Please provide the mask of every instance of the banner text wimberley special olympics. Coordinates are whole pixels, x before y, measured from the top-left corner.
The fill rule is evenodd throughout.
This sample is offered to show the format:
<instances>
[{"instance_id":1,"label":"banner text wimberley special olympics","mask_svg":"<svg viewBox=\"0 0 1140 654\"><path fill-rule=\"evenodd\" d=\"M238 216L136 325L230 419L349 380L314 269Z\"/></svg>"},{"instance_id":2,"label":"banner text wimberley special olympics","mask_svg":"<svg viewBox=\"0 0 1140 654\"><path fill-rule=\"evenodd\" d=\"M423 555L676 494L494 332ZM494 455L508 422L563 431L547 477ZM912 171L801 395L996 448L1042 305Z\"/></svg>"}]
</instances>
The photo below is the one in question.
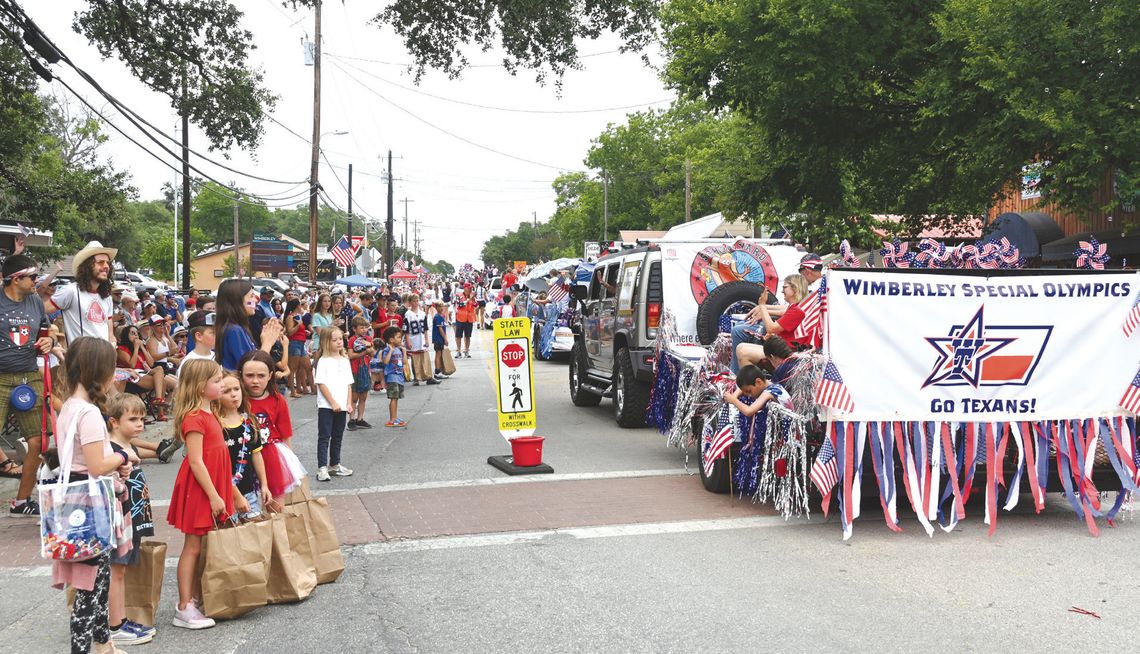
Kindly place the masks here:
<instances>
[{"instance_id":1,"label":"banner text wimberley special olympics","mask_svg":"<svg viewBox=\"0 0 1140 654\"><path fill-rule=\"evenodd\" d=\"M879 421L1029 421L1122 415L1118 402L1137 374L1140 363L1140 334L1127 339L1121 328L1140 291L1140 279L1135 272L1040 274L1002 274L926 273L847 269L828 271L828 349L856 405L844 419Z\"/></svg>"}]
</instances>

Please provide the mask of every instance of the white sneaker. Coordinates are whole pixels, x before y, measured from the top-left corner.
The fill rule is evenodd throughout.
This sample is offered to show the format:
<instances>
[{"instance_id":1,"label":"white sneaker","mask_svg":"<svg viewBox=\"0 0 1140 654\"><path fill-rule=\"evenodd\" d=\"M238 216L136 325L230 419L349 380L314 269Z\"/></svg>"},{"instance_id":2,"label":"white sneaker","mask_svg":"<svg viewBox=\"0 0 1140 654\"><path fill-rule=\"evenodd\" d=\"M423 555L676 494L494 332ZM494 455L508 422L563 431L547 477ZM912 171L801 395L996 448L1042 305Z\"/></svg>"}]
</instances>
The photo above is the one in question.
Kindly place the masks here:
<instances>
[{"instance_id":1,"label":"white sneaker","mask_svg":"<svg viewBox=\"0 0 1140 654\"><path fill-rule=\"evenodd\" d=\"M329 473L334 476L343 477L351 476L354 472L352 470L343 465L337 465L339 466L334 466L329 469Z\"/></svg>"},{"instance_id":2,"label":"white sneaker","mask_svg":"<svg viewBox=\"0 0 1140 654\"><path fill-rule=\"evenodd\" d=\"M205 616L198 607L194 601L188 603L186 609L182 610L178 610L176 601L176 612L173 621L173 626L194 630L210 628L215 626L215 621Z\"/></svg>"},{"instance_id":3,"label":"white sneaker","mask_svg":"<svg viewBox=\"0 0 1140 654\"><path fill-rule=\"evenodd\" d=\"M330 477L329 472L327 466L322 466L318 468L317 477L316 477L318 481L330 481Z\"/></svg>"}]
</instances>

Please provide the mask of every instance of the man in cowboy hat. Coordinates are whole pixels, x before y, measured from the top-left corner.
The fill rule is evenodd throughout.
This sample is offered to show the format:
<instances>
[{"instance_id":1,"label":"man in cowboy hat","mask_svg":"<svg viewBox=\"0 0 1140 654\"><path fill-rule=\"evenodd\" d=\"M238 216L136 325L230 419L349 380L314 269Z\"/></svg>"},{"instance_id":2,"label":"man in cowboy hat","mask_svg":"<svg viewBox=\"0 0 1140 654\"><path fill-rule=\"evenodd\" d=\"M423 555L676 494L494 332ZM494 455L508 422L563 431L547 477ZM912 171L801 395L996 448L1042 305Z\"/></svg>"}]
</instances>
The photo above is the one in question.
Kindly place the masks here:
<instances>
[{"instance_id":1,"label":"man in cowboy hat","mask_svg":"<svg viewBox=\"0 0 1140 654\"><path fill-rule=\"evenodd\" d=\"M762 334L764 329L763 324L757 325L761 318L762 312L759 305L764 303L770 298L763 288L758 299L758 306L750 311L745 321L734 326L731 331L732 345L732 356L730 366L735 373L738 369L738 364L736 356L737 347L742 343L758 343L759 339L756 334ZM809 289L814 290L822 275L822 259L818 254L808 253L802 257L798 267L798 273L803 276L809 285ZM783 315L787 306L768 306L767 311L770 317L776 318Z\"/></svg>"},{"instance_id":2,"label":"man in cowboy hat","mask_svg":"<svg viewBox=\"0 0 1140 654\"><path fill-rule=\"evenodd\" d=\"M6 420L9 414L14 414L16 424L27 445L27 451L21 471L11 460L0 461L0 475L21 478L20 486L9 510L13 515L39 515L39 506L30 496L35 484L39 457L41 433L41 412L44 388L42 373L37 364L38 357L54 347L54 339L49 336L40 337L41 329L47 332L44 303L36 294L37 264L27 255L17 254L7 258L0 269L4 291L0 295L0 420ZM13 390L22 385L30 386L34 394L34 399L25 393L25 399L30 400L30 406L14 405Z\"/></svg>"},{"instance_id":3,"label":"man in cowboy hat","mask_svg":"<svg viewBox=\"0 0 1140 654\"><path fill-rule=\"evenodd\" d=\"M98 241L91 241L73 257L72 268L76 283L61 287L48 297L49 289L42 290L48 312L62 311L66 336L69 342L83 336L91 336L105 339L113 344L117 341L114 336L113 308L111 275L112 263L118 249L104 247Z\"/></svg>"}]
</instances>

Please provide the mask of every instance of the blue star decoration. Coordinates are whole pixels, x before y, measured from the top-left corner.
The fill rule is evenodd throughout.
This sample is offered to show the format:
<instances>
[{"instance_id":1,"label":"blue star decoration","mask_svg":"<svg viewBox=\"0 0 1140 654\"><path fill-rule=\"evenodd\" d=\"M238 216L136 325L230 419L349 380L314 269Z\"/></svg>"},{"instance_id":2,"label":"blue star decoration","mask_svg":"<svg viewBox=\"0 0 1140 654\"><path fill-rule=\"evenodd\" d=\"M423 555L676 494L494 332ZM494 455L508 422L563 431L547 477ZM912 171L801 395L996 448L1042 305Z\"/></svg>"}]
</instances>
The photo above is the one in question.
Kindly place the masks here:
<instances>
[{"instance_id":1,"label":"blue star decoration","mask_svg":"<svg viewBox=\"0 0 1140 654\"><path fill-rule=\"evenodd\" d=\"M939 357L930 375L923 384L922 388L932 385L943 385L947 386L967 384L977 389L981 378L982 361L1015 340L1014 338L985 337L984 304L965 325L952 327L947 337L926 337L927 341L938 351Z\"/></svg>"}]
</instances>

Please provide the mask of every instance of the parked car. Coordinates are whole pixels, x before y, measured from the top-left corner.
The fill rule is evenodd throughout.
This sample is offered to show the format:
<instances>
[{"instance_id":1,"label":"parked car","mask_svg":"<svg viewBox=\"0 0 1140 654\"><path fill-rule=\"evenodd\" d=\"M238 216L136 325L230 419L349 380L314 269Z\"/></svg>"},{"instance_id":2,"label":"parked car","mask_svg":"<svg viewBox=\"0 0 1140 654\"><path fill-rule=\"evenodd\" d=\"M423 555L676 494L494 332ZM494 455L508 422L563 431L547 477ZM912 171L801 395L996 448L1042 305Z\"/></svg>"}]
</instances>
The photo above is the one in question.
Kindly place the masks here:
<instances>
[{"instance_id":1,"label":"parked car","mask_svg":"<svg viewBox=\"0 0 1140 654\"><path fill-rule=\"evenodd\" d=\"M112 276L114 281L126 283L132 286L136 293L148 292L152 294L160 290L165 291L170 290L169 286L165 283L154 279L141 273L122 270L115 270Z\"/></svg>"}]
</instances>

